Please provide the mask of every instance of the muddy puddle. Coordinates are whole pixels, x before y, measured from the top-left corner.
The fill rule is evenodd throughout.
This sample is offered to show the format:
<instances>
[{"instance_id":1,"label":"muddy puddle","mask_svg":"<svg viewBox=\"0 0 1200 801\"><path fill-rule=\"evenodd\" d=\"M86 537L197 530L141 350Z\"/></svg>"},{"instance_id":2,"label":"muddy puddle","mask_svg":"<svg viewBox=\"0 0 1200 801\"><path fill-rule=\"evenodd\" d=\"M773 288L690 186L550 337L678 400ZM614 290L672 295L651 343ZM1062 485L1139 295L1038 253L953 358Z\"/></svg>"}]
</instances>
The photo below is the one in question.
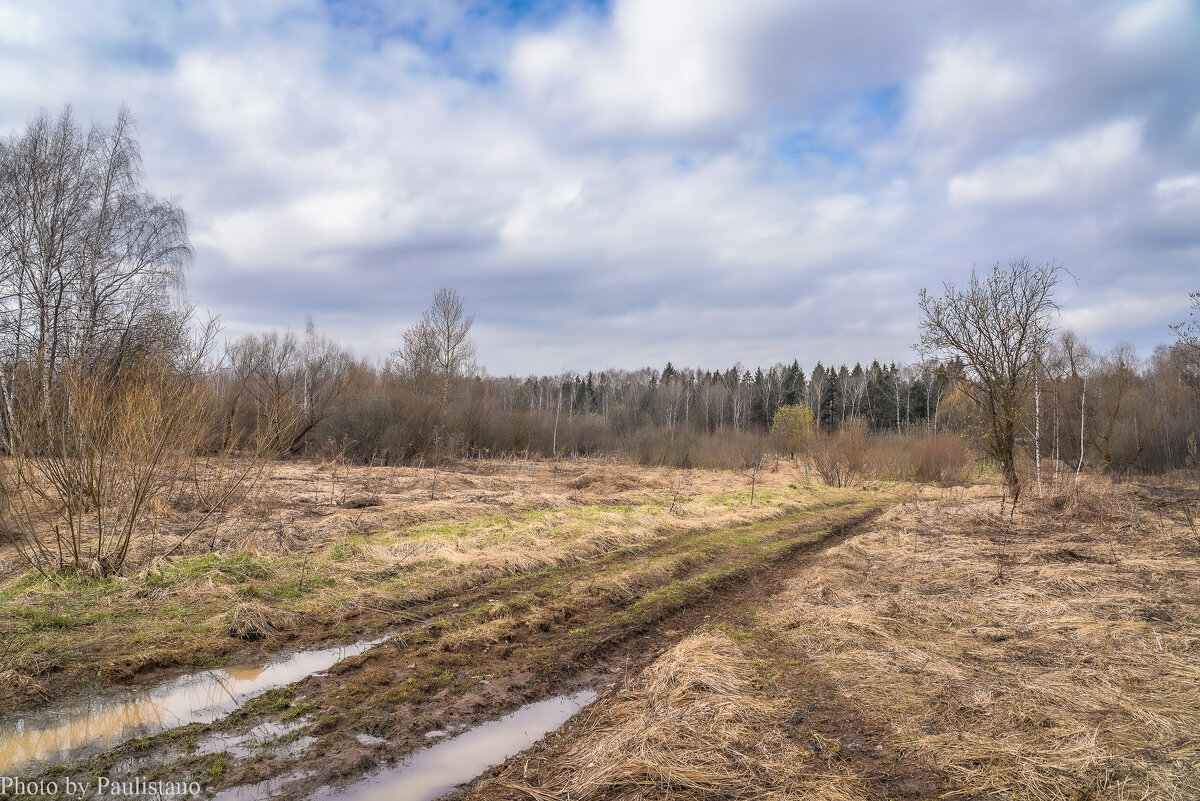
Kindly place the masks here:
<instances>
[{"instance_id":1,"label":"muddy puddle","mask_svg":"<svg viewBox=\"0 0 1200 801\"><path fill-rule=\"evenodd\" d=\"M559 696L525 706L502 718L481 725L414 753L394 768L377 773L367 780L339 791L326 789L314 796L325 801L432 801L527 749L548 733L560 727L578 711L596 699L596 692L585 690L569 695Z\"/></svg>"},{"instance_id":2,"label":"muddy puddle","mask_svg":"<svg viewBox=\"0 0 1200 801\"><path fill-rule=\"evenodd\" d=\"M107 688L100 694L44 707L0 721L0 774L35 763L78 758L116 746L132 738L151 735L178 726L216 721L252 698L268 690L281 687L327 669L342 660L365 651L387 639L386 637L332 648L300 652L260 665L222 668L186 675L158 685L139 688Z\"/></svg>"}]
</instances>

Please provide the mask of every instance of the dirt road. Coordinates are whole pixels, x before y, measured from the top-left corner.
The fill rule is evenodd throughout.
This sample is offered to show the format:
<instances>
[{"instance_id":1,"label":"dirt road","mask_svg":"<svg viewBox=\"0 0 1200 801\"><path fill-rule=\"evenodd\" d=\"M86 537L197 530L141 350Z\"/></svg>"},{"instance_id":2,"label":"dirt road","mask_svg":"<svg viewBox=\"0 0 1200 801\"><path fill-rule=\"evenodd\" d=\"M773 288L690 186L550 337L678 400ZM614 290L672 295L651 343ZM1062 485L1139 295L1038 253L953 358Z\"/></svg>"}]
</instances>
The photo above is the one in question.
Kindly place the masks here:
<instances>
[{"instance_id":1,"label":"dirt road","mask_svg":"<svg viewBox=\"0 0 1200 801\"><path fill-rule=\"evenodd\" d=\"M454 730L499 717L530 701L585 687L601 690L619 676L639 671L686 635L703 626L743 623L742 608L763 602L804 566L807 554L847 538L891 501L865 493L741 526L677 531L574 561L478 583L455 594L406 605L391 640L298 683L261 695L227 718L208 725L195 724L131 743L81 764L64 765L47 772L44 778L103 775L114 781L139 777L199 782L210 792L269 781L272 793L292 797L349 783L427 744L426 732ZM277 731L285 734L260 748L215 750L208 743L234 740L249 731Z\"/></svg>"}]
</instances>

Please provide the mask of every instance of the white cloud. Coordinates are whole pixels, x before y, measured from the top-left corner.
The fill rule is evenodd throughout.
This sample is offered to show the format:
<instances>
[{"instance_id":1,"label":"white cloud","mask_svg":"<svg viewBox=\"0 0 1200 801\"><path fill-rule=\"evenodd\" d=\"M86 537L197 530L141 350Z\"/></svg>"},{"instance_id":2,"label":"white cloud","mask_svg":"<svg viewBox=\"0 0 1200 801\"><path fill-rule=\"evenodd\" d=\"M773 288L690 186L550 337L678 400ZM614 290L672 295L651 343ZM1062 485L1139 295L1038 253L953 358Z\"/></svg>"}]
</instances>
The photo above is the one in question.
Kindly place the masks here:
<instances>
[{"instance_id":1,"label":"white cloud","mask_svg":"<svg viewBox=\"0 0 1200 801\"><path fill-rule=\"evenodd\" d=\"M1173 294L1157 295L1134 295L1123 293L1105 292L1085 304L1063 310L1062 323L1066 329L1087 332L1090 337L1105 343L1102 347L1106 349L1125 339L1129 333L1145 327L1162 327L1162 337L1158 342L1167 342L1167 332L1164 323L1164 310L1172 310L1182 307L1186 296Z\"/></svg>"},{"instance_id":2,"label":"white cloud","mask_svg":"<svg viewBox=\"0 0 1200 801\"><path fill-rule=\"evenodd\" d=\"M1112 23L1109 33L1110 42L1121 47L1139 49L1148 48L1161 50L1167 42L1171 47L1187 36L1187 29L1194 24L1195 7L1189 8L1189 0L1144 0L1130 4L1118 13Z\"/></svg>"},{"instance_id":3,"label":"white cloud","mask_svg":"<svg viewBox=\"0 0 1200 801\"><path fill-rule=\"evenodd\" d=\"M1132 120L1120 120L1077 136L1061 139L1032 153L1004 156L987 160L968 172L954 175L948 183L947 191L950 202L974 205L1053 203L1063 205L1095 203L1104 196L1127 191L1143 167L1140 150L1141 122Z\"/></svg>"},{"instance_id":4,"label":"white cloud","mask_svg":"<svg viewBox=\"0 0 1200 801\"><path fill-rule=\"evenodd\" d=\"M924 72L913 81L911 110L908 120L912 135L922 148L927 168L937 173L949 170L1011 136L1018 126L1025 107L1036 94L1040 80L1039 74L1029 66L1004 57L995 44L985 41L969 40L940 46L929 54Z\"/></svg>"},{"instance_id":5,"label":"white cloud","mask_svg":"<svg viewBox=\"0 0 1200 801\"><path fill-rule=\"evenodd\" d=\"M524 38L514 46L510 67L512 79L531 104L543 104L566 123L595 135L638 133L683 133L722 122L740 112L745 97L733 51L739 29L747 23L746 9L722 4L699 4L676 0L654 0L645 3L625 2L617 3L611 25L589 18L577 18L558 29Z\"/></svg>"}]
</instances>

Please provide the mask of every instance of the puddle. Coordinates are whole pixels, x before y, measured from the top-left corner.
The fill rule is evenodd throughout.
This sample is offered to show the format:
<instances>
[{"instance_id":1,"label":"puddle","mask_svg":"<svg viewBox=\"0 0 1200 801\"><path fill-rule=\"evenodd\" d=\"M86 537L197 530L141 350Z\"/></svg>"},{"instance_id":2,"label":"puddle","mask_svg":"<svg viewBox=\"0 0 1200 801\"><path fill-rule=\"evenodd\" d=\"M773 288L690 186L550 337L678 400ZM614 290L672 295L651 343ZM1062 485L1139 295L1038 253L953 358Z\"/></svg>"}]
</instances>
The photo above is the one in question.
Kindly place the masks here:
<instances>
[{"instance_id":1,"label":"puddle","mask_svg":"<svg viewBox=\"0 0 1200 801\"><path fill-rule=\"evenodd\" d=\"M595 700L596 693L586 690L570 695L556 697L525 706L500 719L480 725L461 734L415 753L395 768L381 772L363 782L336 793L329 791L316 797L330 801L431 801L528 748L548 733L560 727L575 713Z\"/></svg>"},{"instance_id":2,"label":"puddle","mask_svg":"<svg viewBox=\"0 0 1200 801\"><path fill-rule=\"evenodd\" d=\"M75 758L116 746L134 737L147 736L178 726L216 721L256 695L328 669L342 660L365 651L387 639L386 637L350 645L302 652L259 666L243 666L192 673L150 688L119 688L107 690L103 698L91 697L49 706L0 722L0 774L30 763Z\"/></svg>"},{"instance_id":3,"label":"puddle","mask_svg":"<svg viewBox=\"0 0 1200 801\"><path fill-rule=\"evenodd\" d=\"M232 788L221 792L212 797L211 801L265 801L281 797L281 789L288 784L305 779L314 774L310 772L288 774L270 779L253 785L248 785Z\"/></svg>"},{"instance_id":4,"label":"puddle","mask_svg":"<svg viewBox=\"0 0 1200 801\"><path fill-rule=\"evenodd\" d=\"M296 743L305 742L298 750L302 750L313 742L315 738L301 738L295 742L280 746L278 742L281 738L293 733L308 723L307 717L288 723L266 722L256 725L243 734L237 735L214 734L199 741L193 754L206 755L221 752L225 752L238 759L245 759L257 754L265 749L272 749L275 755L288 755L297 748Z\"/></svg>"}]
</instances>

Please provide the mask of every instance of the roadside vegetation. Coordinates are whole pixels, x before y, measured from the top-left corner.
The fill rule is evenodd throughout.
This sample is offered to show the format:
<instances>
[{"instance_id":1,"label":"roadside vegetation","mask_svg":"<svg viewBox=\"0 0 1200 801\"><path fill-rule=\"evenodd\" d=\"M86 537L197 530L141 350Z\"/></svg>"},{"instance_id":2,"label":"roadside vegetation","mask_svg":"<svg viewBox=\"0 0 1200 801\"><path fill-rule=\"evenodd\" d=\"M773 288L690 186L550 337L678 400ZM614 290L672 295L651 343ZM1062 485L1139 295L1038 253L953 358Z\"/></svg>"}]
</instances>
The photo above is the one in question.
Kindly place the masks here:
<instances>
[{"instance_id":1,"label":"roadside vegetation","mask_svg":"<svg viewBox=\"0 0 1200 801\"><path fill-rule=\"evenodd\" d=\"M884 727L900 754L935 768L961 790L980 796L1050 799L1192 798L1200 787L1200 615L1195 589L1200 581L1200 534L1194 521L1198 505L1191 487L1159 483L1116 486L1096 479L1050 500L1027 502L1011 520L997 516L994 500L975 490L948 501L908 503L893 510L869 532L818 557L802 583L796 581L761 616L833 683L846 703Z\"/></svg>"}]
</instances>

